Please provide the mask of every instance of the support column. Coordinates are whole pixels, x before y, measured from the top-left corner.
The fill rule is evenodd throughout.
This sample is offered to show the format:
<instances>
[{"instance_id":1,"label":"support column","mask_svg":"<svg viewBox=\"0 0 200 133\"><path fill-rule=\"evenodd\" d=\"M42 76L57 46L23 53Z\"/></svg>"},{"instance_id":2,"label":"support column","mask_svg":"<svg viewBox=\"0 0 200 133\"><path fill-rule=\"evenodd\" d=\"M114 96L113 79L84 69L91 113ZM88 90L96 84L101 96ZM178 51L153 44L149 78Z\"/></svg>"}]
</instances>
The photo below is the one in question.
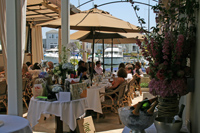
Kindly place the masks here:
<instances>
[{"instance_id":1,"label":"support column","mask_svg":"<svg viewBox=\"0 0 200 133\"><path fill-rule=\"evenodd\" d=\"M62 41L61 36L61 28L59 28L58 37L58 49L60 54L62 51L62 43L61 39ZM59 64L61 62L61 58L59 53Z\"/></svg>"},{"instance_id":2,"label":"support column","mask_svg":"<svg viewBox=\"0 0 200 133\"><path fill-rule=\"evenodd\" d=\"M105 68L104 55L104 49L105 51L104 46L104 39L102 39L103 52L103 70L105 73Z\"/></svg>"},{"instance_id":3,"label":"support column","mask_svg":"<svg viewBox=\"0 0 200 133\"><path fill-rule=\"evenodd\" d=\"M23 109L22 102L22 68L21 64L22 60L21 51L21 0L6 0L6 9L7 37L7 69L8 73L7 77L8 91L8 114L11 115L15 115L22 116L22 107Z\"/></svg>"},{"instance_id":4,"label":"support column","mask_svg":"<svg viewBox=\"0 0 200 133\"><path fill-rule=\"evenodd\" d=\"M112 46L111 51L111 73L113 73L113 37L112 39L112 44L111 48Z\"/></svg>"},{"instance_id":5,"label":"support column","mask_svg":"<svg viewBox=\"0 0 200 133\"><path fill-rule=\"evenodd\" d=\"M82 44L82 48L84 52L83 53L83 61L86 62L87 62L87 53L85 52L86 50L86 45L84 41Z\"/></svg>"},{"instance_id":6,"label":"support column","mask_svg":"<svg viewBox=\"0 0 200 133\"><path fill-rule=\"evenodd\" d=\"M61 41L62 43L62 47L65 46L67 48L70 41L70 0L61 0L62 4L61 2L61 29L62 29L61 34L62 38L61 36L62 39ZM68 62L70 58L70 56L69 58L70 54L68 54Z\"/></svg>"}]
</instances>

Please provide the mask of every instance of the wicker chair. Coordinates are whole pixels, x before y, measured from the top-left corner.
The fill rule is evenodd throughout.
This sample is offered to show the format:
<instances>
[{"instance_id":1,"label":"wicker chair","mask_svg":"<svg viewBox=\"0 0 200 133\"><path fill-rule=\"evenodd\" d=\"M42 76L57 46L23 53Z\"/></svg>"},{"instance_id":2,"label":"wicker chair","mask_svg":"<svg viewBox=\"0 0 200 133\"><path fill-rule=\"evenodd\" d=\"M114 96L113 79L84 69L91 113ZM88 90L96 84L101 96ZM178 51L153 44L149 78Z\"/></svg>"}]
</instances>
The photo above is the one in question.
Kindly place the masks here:
<instances>
[{"instance_id":1,"label":"wicker chair","mask_svg":"<svg viewBox=\"0 0 200 133\"><path fill-rule=\"evenodd\" d=\"M136 90L140 92L140 95L142 95L141 86L140 87L141 79L139 83L135 82L135 83L134 96L137 96L135 92L135 90ZM136 79L137 79L137 78L136 77Z\"/></svg>"},{"instance_id":2,"label":"wicker chair","mask_svg":"<svg viewBox=\"0 0 200 133\"><path fill-rule=\"evenodd\" d=\"M107 113L108 112L115 112L117 114L119 121L120 125L121 123L121 122L119 118L118 112L118 108L123 107L124 105L123 101L124 97L125 89L126 89L127 81L125 81L115 90L104 93L101 93L101 97L104 96L105 96L105 99L107 96L107 100L106 98L105 101L101 103L102 105L103 114ZM97 115L97 122L99 118L99 112ZM112 96L110 96L114 94L115 96L115 100ZM107 112L104 111L105 108L107 108ZM112 110L108 110L109 107Z\"/></svg>"},{"instance_id":3,"label":"wicker chair","mask_svg":"<svg viewBox=\"0 0 200 133\"><path fill-rule=\"evenodd\" d=\"M132 77L131 82L130 80L127 86L127 90L124 95L123 103L126 105L131 106L132 102L132 100L134 97L133 93L135 89L136 85L135 83L136 81L136 75L133 75L133 79Z\"/></svg>"},{"instance_id":4,"label":"wicker chair","mask_svg":"<svg viewBox=\"0 0 200 133\"><path fill-rule=\"evenodd\" d=\"M1 81L0 84L0 103L3 103L7 110L7 85L6 80L3 81Z\"/></svg>"}]
</instances>

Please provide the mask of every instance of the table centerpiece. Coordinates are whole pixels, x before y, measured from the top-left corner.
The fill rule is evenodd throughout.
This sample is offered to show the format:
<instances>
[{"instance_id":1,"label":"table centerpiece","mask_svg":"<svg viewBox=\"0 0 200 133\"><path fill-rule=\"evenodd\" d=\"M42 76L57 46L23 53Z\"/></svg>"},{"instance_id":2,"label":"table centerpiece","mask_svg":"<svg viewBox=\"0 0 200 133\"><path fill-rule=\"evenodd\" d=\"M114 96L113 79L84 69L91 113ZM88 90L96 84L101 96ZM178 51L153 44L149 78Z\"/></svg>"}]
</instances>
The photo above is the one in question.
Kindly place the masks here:
<instances>
[{"instance_id":1,"label":"table centerpiece","mask_svg":"<svg viewBox=\"0 0 200 133\"><path fill-rule=\"evenodd\" d=\"M62 50L62 52L59 57L61 58L61 62L54 67L53 71L54 75L59 77L61 79L61 83L59 84L64 84L65 80L67 77L66 75L72 73L73 73L74 67L72 64L73 63L68 62L67 56L68 54L68 49L65 48L67 47L63 47Z\"/></svg>"}]
</instances>

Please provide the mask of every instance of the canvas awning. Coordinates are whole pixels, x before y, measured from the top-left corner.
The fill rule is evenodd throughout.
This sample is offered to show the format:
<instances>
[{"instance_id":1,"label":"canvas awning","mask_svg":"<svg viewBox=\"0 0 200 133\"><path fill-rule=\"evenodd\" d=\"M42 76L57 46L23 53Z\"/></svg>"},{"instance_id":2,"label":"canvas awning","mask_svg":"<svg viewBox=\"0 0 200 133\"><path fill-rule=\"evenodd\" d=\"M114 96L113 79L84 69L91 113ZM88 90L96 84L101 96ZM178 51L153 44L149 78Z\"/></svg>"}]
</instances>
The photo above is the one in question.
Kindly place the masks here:
<instances>
[{"instance_id":1,"label":"canvas awning","mask_svg":"<svg viewBox=\"0 0 200 133\"><path fill-rule=\"evenodd\" d=\"M136 43L136 37L138 37L138 39L143 40L143 35L139 33L126 33L110 32L100 32L96 31L94 35L95 35L95 43L103 43L103 39L104 40L104 44L111 44L112 42L111 38L112 40L113 38L113 44L123 44ZM83 42L87 42L91 43L93 42L92 33L89 31L80 31L76 32L70 35L70 38L73 40L79 40Z\"/></svg>"},{"instance_id":2,"label":"canvas awning","mask_svg":"<svg viewBox=\"0 0 200 133\"><path fill-rule=\"evenodd\" d=\"M130 32L139 32L137 26L133 25L128 22L122 20L113 16L107 12L102 10L96 9L98 8L93 8L93 9L74 14L70 16L70 29L77 30L81 30L90 31L94 30L98 31L102 31L121 32L125 32L123 33ZM61 20L59 17L58 19L43 23L39 24L40 25L44 27L58 28L61 27Z\"/></svg>"}]
</instances>

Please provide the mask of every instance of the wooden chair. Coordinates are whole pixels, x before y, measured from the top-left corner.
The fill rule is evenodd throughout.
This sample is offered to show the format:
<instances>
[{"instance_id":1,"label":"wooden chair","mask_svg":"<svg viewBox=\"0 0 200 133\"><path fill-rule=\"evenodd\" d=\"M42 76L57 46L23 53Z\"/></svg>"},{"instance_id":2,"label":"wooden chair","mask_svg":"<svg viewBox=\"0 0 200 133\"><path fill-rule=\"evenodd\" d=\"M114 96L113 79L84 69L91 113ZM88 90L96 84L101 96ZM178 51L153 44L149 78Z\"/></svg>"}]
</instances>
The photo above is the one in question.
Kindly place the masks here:
<instances>
[{"instance_id":1,"label":"wooden chair","mask_svg":"<svg viewBox=\"0 0 200 133\"><path fill-rule=\"evenodd\" d=\"M23 95L22 99L27 109L28 109L28 106L26 100L28 99L26 99L28 96L27 91L27 87L28 79L24 78L22 82L22 89Z\"/></svg>"},{"instance_id":2,"label":"wooden chair","mask_svg":"<svg viewBox=\"0 0 200 133\"><path fill-rule=\"evenodd\" d=\"M3 103L7 110L7 85L6 80L3 81L1 81L0 84L0 103Z\"/></svg>"},{"instance_id":3,"label":"wooden chair","mask_svg":"<svg viewBox=\"0 0 200 133\"><path fill-rule=\"evenodd\" d=\"M126 105L131 106L132 102L132 100L134 97L133 93L136 86L135 81L136 83L136 75L133 75L133 79L132 77L131 82L130 80L127 86L127 90L124 95L123 103Z\"/></svg>"},{"instance_id":4,"label":"wooden chair","mask_svg":"<svg viewBox=\"0 0 200 133\"><path fill-rule=\"evenodd\" d=\"M117 114L119 121L120 125L121 123L121 122L119 118L118 112L118 108L123 107L124 105L123 101L124 97L125 89L126 89L127 81L125 81L115 90L104 93L101 93L101 97L103 96L105 97L105 101L101 103L102 105L103 114L107 113L107 112L113 112ZM99 112L97 115L97 122L99 118ZM115 96L115 98L112 97L113 93ZM105 109L107 109L107 111L106 113L104 110ZM112 109L109 111L108 108ZM107 96L107 100L106 98Z\"/></svg>"},{"instance_id":5,"label":"wooden chair","mask_svg":"<svg viewBox=\"0 0 200 133\"><path fill-rule=\"evenodd\" d=\"M33 85L33 80L29 80L27 81L26 90L26 94L29 98L30 100L33 95L32 91Z\"/></svg>"}]
</instances>

